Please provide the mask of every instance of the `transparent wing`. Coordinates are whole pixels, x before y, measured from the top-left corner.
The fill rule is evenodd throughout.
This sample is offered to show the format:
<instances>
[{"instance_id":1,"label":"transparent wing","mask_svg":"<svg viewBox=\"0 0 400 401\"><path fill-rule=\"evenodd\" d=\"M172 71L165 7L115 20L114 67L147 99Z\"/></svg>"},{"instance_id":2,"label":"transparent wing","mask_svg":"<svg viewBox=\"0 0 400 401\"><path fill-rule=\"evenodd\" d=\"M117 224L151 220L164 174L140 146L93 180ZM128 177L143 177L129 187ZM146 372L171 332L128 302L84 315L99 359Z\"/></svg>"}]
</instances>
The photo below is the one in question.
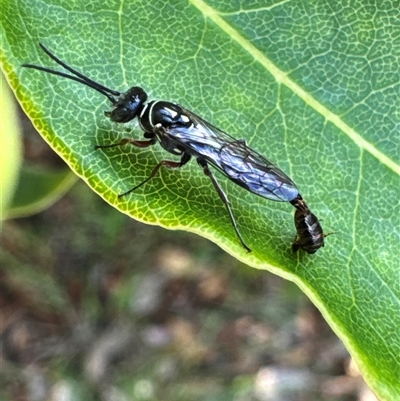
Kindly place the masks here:
<instances>
[{"instance_id":1,"label":"transparent wing","mask_svg":"<svg viewBox=\"0 0 400 401\"><path fill-rule=\"evenodd\" d=\"M203 158L218 169L232 181L251 192L268 199L278 201L291 201L297 197L299 193L294 183L283 171L260 154L249 147L243 139L239 141L185 108L185 113L193 123L190 127L172 126L166 129L166 133L175 141L179 143L193 156Z\"/></svg>"}]
</instances>

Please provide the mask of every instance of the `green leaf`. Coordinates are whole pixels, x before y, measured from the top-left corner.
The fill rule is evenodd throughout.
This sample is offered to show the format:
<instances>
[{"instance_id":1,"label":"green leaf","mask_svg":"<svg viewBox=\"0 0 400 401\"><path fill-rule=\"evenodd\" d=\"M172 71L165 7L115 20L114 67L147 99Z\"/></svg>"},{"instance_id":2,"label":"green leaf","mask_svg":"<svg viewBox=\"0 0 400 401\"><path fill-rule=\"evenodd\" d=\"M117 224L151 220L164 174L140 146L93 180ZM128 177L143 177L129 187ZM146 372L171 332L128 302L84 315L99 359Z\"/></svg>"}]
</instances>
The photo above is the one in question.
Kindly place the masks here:
<instances>
[{"instance_id":1,"label":"green leaf","mask_svg":"<svg viewBox=\"0 0 400 401\"><path fill-rule=\"evenodd\" d=\"M6 216L9 219L29 216L37 213L49 207L63 196L71 187L76 181L77 176L69 170L63 169L59 171L53 171L40 166L28 165L24 165L21 170L21 174L15 194Z\"/></svg>"},{"instance_id":2,"label":"green leaf","mask_svg":"<svg viewBox=\"0 0 400 401\"><path fill-rule=\"evenodd\" d=\"M13 98L6 82L2 74L0 74L0 108L2 115L0 123L0 221L4 219L17 186L18 176L21 163L21 151L20 134L17 115Z\"/></svg>"},{"instance_id":3,"label":"green leaf","mask_svg":"<svg viewBox=\"0 0 400 401\"><path fill-rule=\"evenodd\" d=\"M44 137L80 177L110 204L136 219L169 228L192 231L213 240L234 256L254 267L269 270L297 283L319 308L331 326L344 342L361 369L366 380L381 400L394 400L400 392L400 356L399 197L399 119L399 30L400 10L399 1L362 1L242 2L163 1L103 2L9 0L2 10L2 62L3 68L23 107ZM326 232L336 232L326 239L326 246L315 255L291 254L290 245L294 237L292 205L275 203L253 195L218 176L231 201L242 235L254 252L247 254L236 238L225 209L209 181L194 162L178 171L161 171L158 177L120 201L117 196L145 179L159 160L174 157L157 147L148 151L127 147L94 152L94 145L113 143L124 137L141 138L142 132L135 126L125 127L110 123L102 114L108 107L107 100L83 85L44 73L20 68L26 62L50 66L55 65L38 47L39 40L68 63L104 85L123 91L134 85L142 85L152 98L165 99L182 104L237 138L245 138L249 145L276 163L294 180L313 211L322 221Z\"/></svg>"}]
</instances>

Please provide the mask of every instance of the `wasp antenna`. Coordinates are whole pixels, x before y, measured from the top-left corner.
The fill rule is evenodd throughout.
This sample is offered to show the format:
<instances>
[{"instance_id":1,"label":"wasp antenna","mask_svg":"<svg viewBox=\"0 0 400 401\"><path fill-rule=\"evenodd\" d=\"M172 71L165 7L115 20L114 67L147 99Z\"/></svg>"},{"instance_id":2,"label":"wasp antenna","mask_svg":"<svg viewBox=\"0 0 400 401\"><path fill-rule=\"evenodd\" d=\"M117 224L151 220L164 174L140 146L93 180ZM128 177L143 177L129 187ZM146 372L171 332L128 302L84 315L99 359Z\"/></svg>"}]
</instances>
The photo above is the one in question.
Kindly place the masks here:
<instances>
[{"instance_id":1,"label":"wasp antenna","mask_svg":"<svg viewBox=\"0 0 400 401\"><path fill-rule=\"evenodd\" d=\"M100 88L89 83L87 81L72 75L61 72L44 67L31 64L22 64L21 66L26 68L30 68L46 72L55 75L67 78L71 80L73 80L89 87L97 91L105 96L109 99L112 104L116 104L116 99L111 95Z\"/></svg>"},{"instance_id":2,"label":"wasp antenna","mask_svg":"<svg viewBox=\"0 0 400 401\"><path fill-rule=\"evenodd\" d=\"M45 53L57 63L69 71L73 74L90 84L89 86L95 89L100 89L111 94L115 96L119 96L122 94L118 91L116 91L109 88L89 78L65 63L56 56L48 49L42 44L40 42L39 45Z\"/></svg>"},{"instance_id":3,"label":"wasp antenna","mask_svg":"<svg viewBox=\"0 0 400 401\"><path fill-rule=\"evenodd\" d=\"M43 44L39 43L39 45L46 54L58 64L66 69L74 75L72 75L59 71L54 70L46 67L43 67L31 64L22 64L22 67L35 69L66 78L70 79L85 85L97 91L105 96L109 99L112 104L116 104L117 100L113 96L120 96L121 93L104 86L82 74L65 63L48 50Z\"/></svg>"}]
</instances>

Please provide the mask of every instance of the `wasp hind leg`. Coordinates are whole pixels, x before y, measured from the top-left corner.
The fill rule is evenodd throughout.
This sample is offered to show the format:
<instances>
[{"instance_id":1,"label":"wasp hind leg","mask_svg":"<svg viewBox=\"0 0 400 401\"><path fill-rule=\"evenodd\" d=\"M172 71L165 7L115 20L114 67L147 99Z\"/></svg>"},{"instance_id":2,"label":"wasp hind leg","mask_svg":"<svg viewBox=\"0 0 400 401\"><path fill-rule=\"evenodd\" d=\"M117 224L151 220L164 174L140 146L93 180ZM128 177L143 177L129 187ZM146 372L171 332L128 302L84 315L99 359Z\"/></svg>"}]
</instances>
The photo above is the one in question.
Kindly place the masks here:
<instances>
[{"instance_id":1,"label":"wasp hind leg","mask_svg":"<svg viewBox=\"0 0 400 401\"><path fill-rule=\"evenodd\" d=\"M237 224L233 214L229 200L227 196L222 189L214 176L212 172L209 168L207 163L205 159L198 158L197 161L198 163L203 169L204 174L209 177L215 188L220 198L224 204L227 210L236 234L240 241L243 247L249 252L252 250L247 246L242 237L237 226Z\"/></svg>"}]
</instances>

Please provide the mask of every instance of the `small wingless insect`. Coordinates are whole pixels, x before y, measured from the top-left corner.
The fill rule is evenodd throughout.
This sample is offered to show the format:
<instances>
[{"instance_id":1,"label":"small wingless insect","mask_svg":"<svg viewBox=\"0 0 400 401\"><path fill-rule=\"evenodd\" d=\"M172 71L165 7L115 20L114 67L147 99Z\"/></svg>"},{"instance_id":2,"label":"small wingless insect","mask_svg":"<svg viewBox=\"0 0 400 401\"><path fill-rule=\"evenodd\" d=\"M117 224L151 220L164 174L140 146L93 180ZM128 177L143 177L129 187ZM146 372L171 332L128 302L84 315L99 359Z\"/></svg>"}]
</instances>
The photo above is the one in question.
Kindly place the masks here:
<instances>
[{"instance_id":1,"label":"small wingless insect","mask_svg":"<svg viewBox=\"0 0 400 401\"><path fill-rule=\"evenodd\" d=\"M315 253L320 247L324 246L324 237L331 234L324 234L318 219L310 210L304 201L300 200L297 205L294 217L294 221L297 232L296 238L292 245L292 250L296 253L300 248L311 254Z\"/></svg>"},{"instance_id":2,"label":"small wingless insect","mask_svg":"<svg viewBox=\"0 0 400 401\"><path fill-rule=\"evenodd\" d=\"M39 43L43 51L52 59L74 75L31 64L23 64L23 67L32 68L70 79L90 87L107 97L112 104L112 110L104 113L110 120L117 123L125 123L137 118L146 140L124 139L117 143L109 145L96 145L97 150L130 144L140 148L145 148L158 143L171 154L180 156L180 161L162 160L156 165L148 178L128 191L119 195L121 197L128 195L154 177L162 166L171 169L183 167L193 156L206 175L210 179L227 210L235 232L244 248L249 252L252 251L245 243L238 229L228 198L217 181L208 165L211 165L236 184L253 193L270 200L290 202L296 208L295 221L297 236L292 247L294 251L302 249L309 253L313 253L324 245L324 235L317 218L309 210L293 182L284 172L246 144L245 139L237 140L190 111L177 104L166 101L151 101L146 104L147 94L142 88L135 86L123 93L108 88L92 80L69 66L54 55L44 46Z\"/></svg>"}]
</instances>

